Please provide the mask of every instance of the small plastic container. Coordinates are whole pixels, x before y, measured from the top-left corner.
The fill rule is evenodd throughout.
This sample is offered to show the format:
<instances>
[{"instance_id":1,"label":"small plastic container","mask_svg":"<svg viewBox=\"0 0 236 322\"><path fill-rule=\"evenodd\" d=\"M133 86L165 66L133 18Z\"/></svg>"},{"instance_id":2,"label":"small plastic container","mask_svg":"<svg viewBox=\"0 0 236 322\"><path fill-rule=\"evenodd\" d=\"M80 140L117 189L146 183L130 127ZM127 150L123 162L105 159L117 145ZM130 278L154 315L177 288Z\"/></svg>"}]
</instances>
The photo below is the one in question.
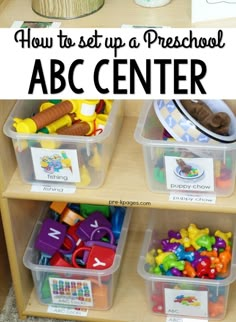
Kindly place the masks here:
<instances>
[{"instance_id":1,"label":"small plastic container","mask_svg":"<svg viewBox=\"0 0 236 322\"><path fill-rule=\"evenodd\" d=\"M41 16L49 18L64 19L71 19L80 18L92 14L101 9L104 4L105 0L92 0L94 1L86 0L49 0L51 1L45 0L32 0L32 10Z\"/></svg>"},{"instance_id":2,"label":"small plastic container","mask_svg":"<svg viewBox=\"0 0 236 322\"><path fill-rule=\"evenodd\" d=\"M235 185L235 143L222 143L215 141L201 143L197 141L177 141L168 136L155 111L155 101L146 101L139 116L134 135L136 141L142 145L145 168L146 179L148 187L152 192L165 193L184 193L227 197L233 193ZM178 126L179 131L185 131Z\"/></svg>"},{"instance_id":3,"label":"small plastic container","mask_svg":"<svg viewBox=\"0 0 236 322\"><path fill-rule=\"evenodd\" d=\"M236 225L236 219L235 215L229 214L212 214L204 215L197 212L181 211L162 211L154 210L150 215L148 226L146 230L137 268L139 274L145 282L146 293L146 299L149 310L156 315L168 316L178 318L189 318L209 320L220 320L224 319L227 309L228 299L230 284L234 282L236 277L235 239ZM232 258L224 278L220 278L216 279L167 275L158 275L150 272L146 260L146 255L153 249L164 249L161 243L164 239L168 239L168 231L178 232L182 229L187 229L190 224L194 224L200 229L208 228L212 236L218 229L222 232L232 232Z\"/></svg>"},{"instance_id":4,"label":"small plastic container","mask_svg":"<svg viewBox=\"0 0 236 322\"><path fill-rule=\"evenodd\" d=\"M109 116L102 133L94 136L84 136L45 134L43 133L30 134L18 133L13 126L13 118L25 119L39 112L39 106L45 101L33 100L26 101L18 101L6 121L3 130L6 135L12 139L13 144L20 173L23 181L30 184L48 184L64 186L74 185L78 188L89 188L87 189L99 188L104 182L107 171L119 134L123 119L124 110L121 101L114 101ZM70 161L70 167L63 166L66 161Z\"/></svg>"},{"instance_id":5,"label":"small plastic container","mask_svg":"<svg viewBox=\"0 0 236 322\"><path fill-rule=\"evenodd\" d=\"M172 1L170 0L135 0L135 3L138 5L145 7L161 7L166 5L170 3Z\"/></svg>"},{"instance_id":6,"label":"small plastic container","mask_svg":"<svg viewBox=\"0 0 236 322\"><path fill-rule=\"evenodd\" d=\"M104 270L80 268L67 267L43 265L39 265L40 253L34 246L44 219L47 218L48 212L47 213L48 205L42 211L33 231L23 257L23 262L26 267L31 270L37 297L40 303L47 305L65 306L71 308L76 307L99 310L107 310L111 308L113 301L118 281L126 239L132 214L132 209L126 209L125 215L112 266Z\"/></svg>"}]
</instances>

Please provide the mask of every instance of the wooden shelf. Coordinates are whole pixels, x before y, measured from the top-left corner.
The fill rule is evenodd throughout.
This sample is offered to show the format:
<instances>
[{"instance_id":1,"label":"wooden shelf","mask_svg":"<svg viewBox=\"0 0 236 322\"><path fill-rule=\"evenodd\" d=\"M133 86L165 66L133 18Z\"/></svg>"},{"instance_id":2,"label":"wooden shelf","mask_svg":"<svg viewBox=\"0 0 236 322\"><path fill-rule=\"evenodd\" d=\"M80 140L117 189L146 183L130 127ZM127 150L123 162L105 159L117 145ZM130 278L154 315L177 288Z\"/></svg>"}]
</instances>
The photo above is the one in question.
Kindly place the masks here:
<instances>
[{"instance_id":1,"label":"wooden shelf","mask_svg":"<svg viewBox=\"0 0 236 322\"><path fill-rule=\"evenodd\" d=\"M87 318L79 317L72 320L98 322L128 322L132 321L137 322L165 322L167 317L161 316L157 316L150 313L147 309L145 294L140 292L140 288L144 288L144 282L133 276L127 275L126 279L123 274L115 299L113 308L109 311L97 312L90 312ZM38 304L37 300L33 291L28 305L25 310L24 314L42 317L48 317L47 307ZM236 295L236 283L233 283L230 289L227 312L224 322L235 322L235 316L234 299ZM68 319L68 316L62 315L50 314L50 318L63 319ZM124 288L128 290L126 294ZM132 287L132 291L130 291L130 287Z\"/></svg>"},{"instance_id":2,"label":"wooden shelf","mask_svg":"<svg viewBox=\"0 0 236 322\"><path fill-rule=\"evenodd\" d=\"M145 173L142 147L135 141L133 136L138 114L142 105L142 101L126 101L126 114L123 127L104 184L100 189L92 190L81 189L72 194L63 195L59 194L33 193L30 185L22 183L16 163L14 152L11 140L0 132L0 143L2 150L0 161L0 178L2 187L1 210L7 247L17 302L18 312L21 319L30 316L50 317L65 320L71 317L46 312L48 306L40 305L35 294L31 272L23 266L22 258L32 230L37 219L37 210L39 204L46 201L61 200L75 202L101 204L109 204L109 201L126 202L136 202L133 216L126 249L121 268L120 280L116 292L112 308L107 311L89 311L88 317L84 318L80 317L72 319L99 322L133 322L166 322L166 317L152 315L148 310L145 293L145 283L136 271L137 264L148 212L153 208L157 208L161 211L169 210L173 212L177 209L188 211L198 211L200 216L206 213L236 213L235 193L227 198L217 198L216 203L211 205L201 204L169 202L169 194L152 193L148 190L145 180ZM136 5L133 0L106 0L103 8L94 14L86 17L72 20L60 20L62 28L103 27L119 27L123 24L128 24L152 26L191 27L191 0L174 0L167 6L159 8L144 8ZM52 21L54 20L41 17L34 13L31 8L31 0L0 0L0 27L10 27L15 20L42 21ZM225 320L227 322L233 322L235 318L234 298L236 297L236 284L232 283L230 291L227 314ZM1 113L0 126L2 127L15 101L0 101L0 109ZM235 18L229 20L198 24L200 26L221 27L228 26L232 27L236 26Z\"/></svg>"},{"instance_id":3,"label":"wooden shelf","mask_svg":"<svg viewBox=\"0 0 236 322\"><path fill-rule=\"evenodd\" d=\"M10 289L12 282L9 263L8 255L6 245L4 232L3 227L1 209L1 200L0 202L0 313L4 305ZM0 161L0 193L2 194L8 182L7 182L10 174L4 165L4 162ZM5 147L6 155L9 153L6 151L11 151L10 155L12 155L12 149L10 145L5 143L9 141L2 135L0 135L0 145ZM0 126L2 125L7 115L9 110L6 108L5 103L0 104L2 108L1 111L1 115ZM10 100L9 103L11 105ZM15 162L14 163L15 166Z\"/></svg>"},{"instance_id":4,"label":"wooden shelf","mask_svg":"<svg viewBox=\"0 0 236 322\"><path fill-rule=\"evenodd\" d=\"M9 291L11 286L11 275L9 271L9 266L8 255L7 253L5 240L2 223L1 214L0 212L0 264L1 262L0 269L0 313L4 305Z\"/></svg>"},{"instance_id":5,"label":"wooden shelf","mask_svg":"<svg viewBox=\"0 0 236 322\"><path fill-rule=\"evenodd\" d=\"M72 194L48 193L36 193L30 191L31 185L27 184L23 184L17 168L7 188L3 193L3 197L8 198L25 199L29 198L33 200L62 200L66 201L69 198L71 202L76 202L79 196L80 202L87 203L108 204L112 201L116 202L121 206L124 201L126 206L130 202L135 203L130 205L135 207L139 206L144 207L164 209L180 209L201 211L208 212L216 211L224 213L235 213L235 192L232 196L225 198L217 198L216 204L174 202L169 201L169 194L154 193L149 190L146 183L144 163L142 150L142 146L135 141L133 135L137 121L137 117L132 117L126 116L120 136L104 184L101 188L93 190L81 189Z\"/></svg>"},{"instance_id":6,"label":"wooden shelf","mask_svg":"<svg viewBox=\"0 0 236 322\"><path fill-rule=\"evenodd\" d=\"M236 19L232 18L221 20L191 24L191 0L173 0L169 5L157 8L145 8L135 4L134 0L105 0L104 6L94 14L81 18L69 20L58 20L62 22L61 27L65 28L88 27L119 27L123 24L127 24L153 26L169 26L178 28L189 27L221 27L236 27ZM31 5L31 0L23 0L19 2L18 0L0 0L0 27L10 27L15 20L42 21L51 21L54 19L48 19L40 16L33 12ZM113 14L115 12L115 20Z\"/></svg>"},{"instance_id":7,"label":"wooden shelf","mask_svg":"<svg viewBox=\"0 0 236 322\"><path fill-rule=\"evenodd\" d=\"M141 248L146 220L148 212L146 208L146 210L135 209L131 223L131 229L128 236L127 245L123 260L118 287L115 296L113 305L111 309L107 311L90 311L87 318L76 318L81 321L84 320L94 322L128 322L132 321L137 322L162 322L166 321L166 317L153 314L149 310L147 302L145 284L145 280L140 277L137 272L137 265ZM30 297L28 304L24 313L28 315L44 316L48 316L47 310L47 306L39 305L34 290ZM227 322L233 322L235 319L235 310L234 301L236 294L236 283L233 283L230 288L228 307L227 314L225 320ZM50 315L51 317L58 318L58 315ZM139 223L135 218L142 218ZM66 319L66 316L59 316L59 318Z\"/></svg>"},{"instance_id":8,"label":"wooden shelf","mask_svg":"<svg viewBox=\"0 0 236 322\"><path fill-rule=\"evenodd\" d=\"M170 5L158 8L144 8L139 6L132 0L106 0L103 7L94 14L81 18L69 20L58 20L62 22L61 27L67 27L71 28L82 27L119 27L123 24L130 24L154 26L156 25L160 26L185 27L189 27L191 24L191 0L173 0ZM16 20L52 21L54 19L49 19L41 17L33 12L31 8L31 0L20 0L20 11L19 8L19 1L15 0L5 0L0 7L0 27L10 27L13 21ZM181 12L183 14L175 14ZM115 20L113 14L115 14Z\"/></svg>"},{"instance_id":9,"label":"wooden shelf","mask_svg":"<svg viewBox=\"0 0 236 322\"><path fill-rule=\"evenodd\" d=\"M100 322L128 322L132 321L139 322L162 322L166 321L166 317L153 315L149 310L146 295L145 280L137 274L137 266L147 221L148 217L149 209L135 208L133 213L122 263L121 268L120 276L111 309L104 311L90 310L87 317L76 317L54 314L48 312L48 307L39 303L36 296L30 271L23 265L22 258L33 228L38 216L38 210L42 201L7 199L3 199L3 203L4 213L8 212L9 217L5 217L5 226L10 227L9 222L16 222L18 223L7 232L7 240L11 260L12 270L14 273L14 281L15 291L18 299L17 303L21 318L29 316L47 317L61 319L72 319L81 321ZM234 283L230 286L230 291L227 314L225 322L233 322L235 318L234 299L236 295L236 284ZM165 210L160 210L165 216ZM176 211L172 211L174 217Z\"/></svg>"}]
</instances>

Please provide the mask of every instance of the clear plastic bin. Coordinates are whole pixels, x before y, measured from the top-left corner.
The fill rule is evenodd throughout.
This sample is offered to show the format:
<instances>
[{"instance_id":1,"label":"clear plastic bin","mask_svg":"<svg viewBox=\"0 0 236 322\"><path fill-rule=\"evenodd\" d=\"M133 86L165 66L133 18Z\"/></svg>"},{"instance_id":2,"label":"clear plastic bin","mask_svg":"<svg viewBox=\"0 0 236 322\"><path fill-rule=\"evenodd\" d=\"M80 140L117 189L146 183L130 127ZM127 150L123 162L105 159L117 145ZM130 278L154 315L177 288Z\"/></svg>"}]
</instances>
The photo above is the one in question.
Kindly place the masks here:
<instances>
[{"instance_id":1,"label":"clear plastic bin","mask_svg":"<svg viewBox=\"0 0 236 322\"><path fill-rule=\"evenodd\" d=\"M226 313L230 284L235 281L236 273L235 243L236 219L235 215L210 213L205 215L198 212L153 210L150 214L149 222L147 227L139 260L137 269L140 276L144 279L146 288L146 298L149 309L153 314L166 316L181 317L188 317L200 319L223 319ZM172 231L176 232L188 228L190 224L195 224L198 228L203 229L208 228L212 236L218 230L225 233L232 232L232 258L230 264L228 264L227 272L221 277L218 275L217 279L171 275L158 275L154 273L150 273L150 267L147 263L148 259L147 254L154 249L163 249L162 241L168 239L168 232Z\"/></svg>"},{"instance_id":2,"label":"clear plastic bin","mask_svg":"<svg viewBox=\"0 0 236 322\"><path fill-rule=\"evenodd\" d=\"M99 188L104 182L113 153L123 120L123 107L120 101L114 101L113 105L103 132L94 136L85 136L42 134L44 133L28 134L18 133L13 126L13 119L16 118L24 119L30 117L39 111L39 107L44 101L35 100L23 101L17 102L5 123L3 130L6 135L12 139L13 144L20 173L24 182L31 184L76 185L77 188ZM70 167L66 167L61 163L70 160Z\"/></svg>"},{"instance_id":3,"label":"clear plastic bin","mask_svg":"<svg viewBox=\"0 0 236 322\"><path fill-rule=\"evenodd\" d=\"M140 114L134 134L135 140L142 145L145 167L145 173L148 187L152 192L167 193L183 193L211 195L226 197L233 193L235 185L235 143L220 143L211 141L210 143L188 142L179 142L171 138L166 141L164 129L154 109L154 101L146 101ZM183 170L183 165L192 170L187 173Z\"/></svg>"},{"instance_id":4,"label":"clear plastic bin","mask_svg":"<svg viewBox=\"0 0 236 322\"><path fill-rule=\"evenodd\" d=\"M31 270L37 297L40 303L48 305L64 306L69 307L76 307L99 310L106 310L110 309L113 303L121 266L124 249L132 213L132 209L126 209L125 215L112 266L106 269L94 269L67 267L44 265L39 264L41 252L35 248L35 242L41 228L44 219L47 218L48 211L48 205L42 212L36 224L24 254L23 258L23 262L26 267Z\"/></svg>"}]
</instances>

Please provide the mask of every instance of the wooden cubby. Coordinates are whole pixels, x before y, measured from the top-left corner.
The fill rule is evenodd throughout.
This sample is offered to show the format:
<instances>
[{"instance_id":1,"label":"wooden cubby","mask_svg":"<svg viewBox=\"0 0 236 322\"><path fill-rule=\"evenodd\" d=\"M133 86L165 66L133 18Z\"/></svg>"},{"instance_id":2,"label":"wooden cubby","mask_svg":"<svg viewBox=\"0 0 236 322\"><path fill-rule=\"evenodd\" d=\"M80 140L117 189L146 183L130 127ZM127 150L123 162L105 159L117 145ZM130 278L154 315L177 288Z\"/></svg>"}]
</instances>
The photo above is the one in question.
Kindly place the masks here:
<instances>
[{"instance_id":1,"label":"wooden cubby","mask_svg":"<svg viewBox=\"0 0 236 322\"><path fill-rule=\"evenodd\" d=\"M134 140L133 135L137 120L143 101L133 100L125 100L125 119L111 163L103 186L99 189L91 191L85 189L77 190L73 194L39 193L31 192L31 186L23 183L20 177L11 140L1 132L0 137L1 152L0 163L0 177L2 186L1 207L2 217L9 259L19 315L21 319L31 316L46 317L70 320L71 317L47 312L47 306L40 304L37 300L30 271L23 265L22 258L31 233L38 216L37 209L43 202L55 200L86 203L103 204L108 204L110 200L136 201L141 204L135 206L120 274L120 281L117 288L112 308L107 311L89 311L88 317L72 317L75 320L114 322L142 322L167 321L165 316L156 316L150 313L146 302L145 283L137 273L137 266L147 215L151 208L156 208L160 211L170 210L174 213L175 209L197 211L200 216L210 212L215 213L229 213L234 215L236 210L236 193L227 198L217 198L216 203L211 205L206 204L180 203L169 202L169 195L153 193L148 190L145 180L144 163L141 146ZM61 20L61 27L69 28L92 27L119 27L124 24L144 25L148 26L159 25L175 27L191 27L191 0L174 0L167 6L160 8L143 8L136 5L133 0L106 0L102 9L92 15L82 18L71 20ZM0 27L10 27L14 20L48 21L53 19L46 19L35 14L31 8L31 0L2 0L0 4ZM230 288L230 293L225 321L231 322L235 320L236 309L234 305L234 299L236 295L236 286L234 282ZM0 123L1 129L15 102L8 100L0 100ZM236 26L235 18L225 21L206 23L201 25L218 27L225 26ZM232 101L231 104L236 107L236 102Z\"/></svg>"},{"instance_id":2,"label":"wooden cubby","mask_svg":"<svg viewBox=\"0 0 236 322\"><path fill-rule=\"evenodd\" d=\"M4 234L2 221L1 214L0 215L0 264L1 262L0 271L0 313L4 305L10 289L11 285L11 273L10 275L8 256L6 246Z\"/></svg>"},{"instance_id":3,"label":"wooden cubby","mask_svg":"<svg viewBox=\"0 0 236 322\"><path fill-rule=\"evenodd\" d=\"M8 257L3 226L2 217L1 211L0 212L0 266L0 313L4 305L12 283L11 275ZM4 190L5 190L6 186L4 183L7 182L8 174L8 170L4 162L0 162L0 177L1 181L0 186L0 191L1 195ZM5 119L6 115L8 115L8 111L3 107L5 106L4 102L1 104L3 120ZM5 146L5 136L4 138L1 134L1 139L0 139L3 145L1 146ZM6 149L7 151L11 151L12 153L12 149L7 142ZM15 159L10 156L10 159ZM11 103L10 100L8 103L12 104Z\"/></svg>"}]
</instances>

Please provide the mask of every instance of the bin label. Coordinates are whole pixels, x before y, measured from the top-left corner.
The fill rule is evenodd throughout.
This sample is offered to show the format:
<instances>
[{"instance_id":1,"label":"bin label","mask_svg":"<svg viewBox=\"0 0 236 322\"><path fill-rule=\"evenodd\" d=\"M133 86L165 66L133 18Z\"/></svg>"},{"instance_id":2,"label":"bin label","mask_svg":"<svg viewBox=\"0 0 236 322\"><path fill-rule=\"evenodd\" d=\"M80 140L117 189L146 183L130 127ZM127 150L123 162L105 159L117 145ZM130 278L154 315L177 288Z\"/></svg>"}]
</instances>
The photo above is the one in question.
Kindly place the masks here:
<instances>
[{"instance_id":1,"label":"bin label","mask_svg":"<svg viewBox=\"0 0 236 322\"><path fill-rule=\"evenodd\" d=\"M66 149L51 149L39 148L31 147L31 152L34 171L35 176L35 180L56 182L71 183L80 182L80 177L79 164L76 150Z\"/></svg>"},{"instance_id":2,"label":"bin label","mask_svg":"<svg viewBox=\"0 0 236 322\"><path fill-rule=\"evenodd\" d=\"M177 289L173 289L165 288L164 292L165 298L165 313L168 315L177 315L199 317L203 318L208 317L208 291L189 290Z\"/></svg>"},{"instance_id":3,"label":"bin label","mask_svg":"<svg viewBox=\"0 0 236 322\"><path fill-rule=\"evenodd\" d=\"M166 181L167 189L171 190L182 191L208 192L214 192L214 164L212 158L191 158L173 157L165 156Z\"/></svg>"},{"instance_id":4,"label":"bin label","mask_svg":"<svg viewBox=\"0 0 236 322\"><path fill-rule=\"evenodd\" d=\"M49 305L47 309L47 312L50 313L66 315L77 316L81 316L86 317L88 314L88 309L86 308L81 307L71 308L63 306L57 306Z\"/></svg>"},{"instance_id":5,"label":"bin label","mask_svg":"<svg viewBox=\"0 0 236 322\"><path fill-rule=\"evenodd\" d=\"M92 294L91 281L87 280L64 279L62 278L49 277L49 282L52 300L52 303L55 304L67 305L80 306L93 307L93 299Z\"/></svg>"}]
</instances>

